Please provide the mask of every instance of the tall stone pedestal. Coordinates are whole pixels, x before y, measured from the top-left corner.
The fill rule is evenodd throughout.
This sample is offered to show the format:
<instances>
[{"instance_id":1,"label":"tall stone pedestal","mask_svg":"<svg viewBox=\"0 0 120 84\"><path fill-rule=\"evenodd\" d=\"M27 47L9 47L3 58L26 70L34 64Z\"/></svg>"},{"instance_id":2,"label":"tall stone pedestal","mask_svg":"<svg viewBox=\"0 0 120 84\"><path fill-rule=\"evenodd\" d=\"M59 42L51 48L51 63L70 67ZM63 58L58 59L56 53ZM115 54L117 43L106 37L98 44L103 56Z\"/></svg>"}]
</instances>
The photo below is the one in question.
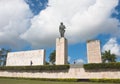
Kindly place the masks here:
<instances>
[{"instance_id":1,"label":"tall stone pedestal","mask_svg":"<svg viewBox=\"0 0 120 84\"><path fill-rule=\"evenodd\" d=\"M66 40L63 36L62 38L57 38L56 41L56 65L63 65L68 63L68 55L67 52L68 54L67 47L67 38Z\"/></svg>"}]
</instances>

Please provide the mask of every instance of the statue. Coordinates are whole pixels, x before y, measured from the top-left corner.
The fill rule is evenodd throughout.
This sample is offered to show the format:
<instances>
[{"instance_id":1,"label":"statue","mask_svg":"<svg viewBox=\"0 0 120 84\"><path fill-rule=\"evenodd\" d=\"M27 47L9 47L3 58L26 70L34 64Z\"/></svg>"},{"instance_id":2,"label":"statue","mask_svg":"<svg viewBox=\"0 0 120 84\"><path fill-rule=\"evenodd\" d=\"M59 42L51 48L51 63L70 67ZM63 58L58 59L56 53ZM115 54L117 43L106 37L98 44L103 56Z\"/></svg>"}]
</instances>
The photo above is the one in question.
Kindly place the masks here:
<instances>
[{"instance_id":1,"label":"statue","mask_svg":"<svg viewBox=\"0 0 120 84\"><path fill-rule=\"evenodd\" d=\"M64 26L62 22L61 21L59 28L60 36L63 37L64 37L65 29L65 24Z\"/></svg>"}]
</instances>

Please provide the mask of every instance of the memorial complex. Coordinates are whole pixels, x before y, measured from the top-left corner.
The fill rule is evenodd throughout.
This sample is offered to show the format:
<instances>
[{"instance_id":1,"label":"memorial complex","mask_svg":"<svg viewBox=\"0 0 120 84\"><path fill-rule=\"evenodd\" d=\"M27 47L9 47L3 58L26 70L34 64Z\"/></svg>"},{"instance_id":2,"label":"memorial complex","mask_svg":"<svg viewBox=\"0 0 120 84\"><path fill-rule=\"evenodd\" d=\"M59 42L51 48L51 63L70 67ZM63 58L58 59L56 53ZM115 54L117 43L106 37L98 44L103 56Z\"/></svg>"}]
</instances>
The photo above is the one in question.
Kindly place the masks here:
<instances>
[{"instance_id":1,"label":"memorial complex","mask_svg":"<svg viewBox=\"0 0 120 84\"><path fill-rule=\"evenodd\" d=\"M66 28L64 24L62 23L61 22L59 27L60 37L56 38L56 52L55 65L45 65L45 51L44 49L36 50L27 51L13 52L9 52L7 56L6 64L7 70L3 69L5 68L0 68L3 70L0 70L0 77L10 77L27 78L37 78L60 79L96 79L116 79L120 78L120 71L117 69L111 70L113 69L97 69L100 67L98 67L94 70L87 70L84 68L84 64L68 64L68 41L66 37L65 39L65 30ZM100 47L100 41L98 40L91 40L87 41L87 57L88 63L90 63L97 64L102 63ZM11 68L14 67L16 68ZM44 68L47 67L46 69ZM65 68L60 68L63 67ZM90 67L93 68L95 67ZM17 65L17 69L16 67ZM56 67L58 68L55 68Z\"/></svg>"},{"instance_id":2,"label":"memorial complex","mask_svg":"<svg viewBox=\"0 0 120 84\"><path fill-rule=\"evenodd\" d=\"M45 65L45 51L44 49L40 49L40 50L22 51L18 52L12 52L8 53L6 64L6 66L24 66L39 65ZM66 29L65 25L61 22L59 27L60 37L56 38L56 52L55 61L56 59L55 64L58 65L66 65L68 62L68 42L66 38L65 37L65 29ZM100 41L98 40L91 40L87 41L87 55L88 63L100 63L102 62L101 57L100 45Z\"/></svg>"}]
</instances>

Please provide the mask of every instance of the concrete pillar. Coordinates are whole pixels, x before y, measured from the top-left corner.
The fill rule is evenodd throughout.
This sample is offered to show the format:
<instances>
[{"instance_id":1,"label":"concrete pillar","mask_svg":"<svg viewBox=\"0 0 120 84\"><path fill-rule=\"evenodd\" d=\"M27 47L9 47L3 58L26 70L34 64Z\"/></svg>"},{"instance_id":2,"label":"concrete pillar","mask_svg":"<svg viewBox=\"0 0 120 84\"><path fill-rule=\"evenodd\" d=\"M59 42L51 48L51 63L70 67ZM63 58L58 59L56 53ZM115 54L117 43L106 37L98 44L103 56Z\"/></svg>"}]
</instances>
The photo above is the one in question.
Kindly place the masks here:
<instances>
[{"instance_id":1,"label":"concrete pillar","mask_svg":"<svg viewBox=\"0 0 120 84\"><path fill-rule=\"evenodd\" d=\"M63 65L68 63L68 56L67 43L67 39L63 37L61 38L57 38L56 41L56 65Z\"/></svg>"}]
</instances>

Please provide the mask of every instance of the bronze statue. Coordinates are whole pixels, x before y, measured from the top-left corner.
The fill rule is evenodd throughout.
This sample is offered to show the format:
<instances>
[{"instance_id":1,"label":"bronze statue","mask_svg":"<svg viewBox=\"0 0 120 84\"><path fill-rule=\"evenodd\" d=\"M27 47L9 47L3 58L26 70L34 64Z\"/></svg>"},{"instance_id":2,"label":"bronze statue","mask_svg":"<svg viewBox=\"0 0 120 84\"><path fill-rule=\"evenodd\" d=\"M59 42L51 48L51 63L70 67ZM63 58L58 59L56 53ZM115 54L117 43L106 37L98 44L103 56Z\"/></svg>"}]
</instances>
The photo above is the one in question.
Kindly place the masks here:
<instances>
[{"instance_id":1,"label":"bronze statue","mask_svg":"<svg viewBox=\"0 0 120 84\"><path fill-rule=\"evenodd\" d=\"M61 21L59 28L60 36L63 37L64 37L65 29L65 24L64 26L62 22Z\"/></svg>"}]
</instances>

